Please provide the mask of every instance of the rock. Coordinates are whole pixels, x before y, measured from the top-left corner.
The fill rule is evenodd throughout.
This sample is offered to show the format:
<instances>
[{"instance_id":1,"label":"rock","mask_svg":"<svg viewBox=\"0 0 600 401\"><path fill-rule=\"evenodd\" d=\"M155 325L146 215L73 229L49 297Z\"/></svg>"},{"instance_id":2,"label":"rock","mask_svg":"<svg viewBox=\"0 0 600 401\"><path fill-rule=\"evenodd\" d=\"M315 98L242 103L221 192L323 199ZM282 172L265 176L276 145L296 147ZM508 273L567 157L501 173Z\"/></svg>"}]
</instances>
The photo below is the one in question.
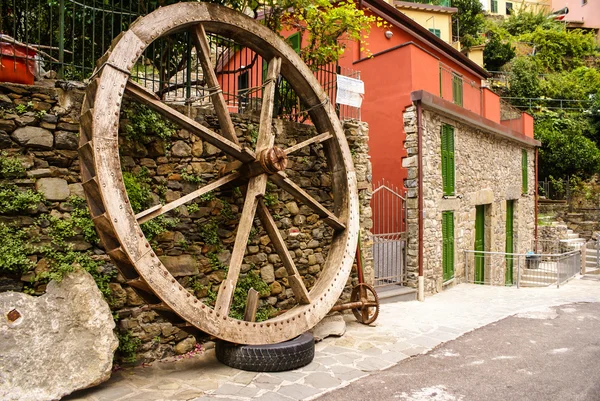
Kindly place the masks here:
<instances>
[{"instance_id":1,"label":"rock","mask_svg":"<svg viewBox=\"0 0 600 401\"><path fill-rule=\"evenodd\" d=\"M274 282L270 284L270 295L277 295L281 293L282 293L283 289L282 285L279 282L275 281Z\"/></svg>"},{"instance_id":2,"label":"rock","mask_svg":"<svg viewBox=\"0 0 600 401\"><path fill-rule=\"evenodd\" d=\"M78 146L78 138L77 134L73 132L63 131L56 131L55 134L55 145L56 149L77 150Z\"/></svg>"},{"instance_id":3,"label":"rock","mask_svg":"<svg viewBox=\"0 0 600 401\"><path fill-rule=\"evenodd\" d=\"M49 177L52 175L52 171L50 169L46 168L43 168L39 169L31 170L27 171L27 176L31 178L38 178Z\"/></svg>"},{"instance_id":4,"label":"rock","mask_svg":"<svg viewBox=\"0 0 600 401\"><path fill-rule=\"evenodd\" d=\"M0 131L0 149L11 147L13 144L12 140L11 140L9 135L4 131Z\"/></svg>"},{"instance_id":5,"label":"rock","mask_svg":"<svg viewBox=\"0 0 600 401\"><path fill-rule=\"evenodd\" d=\"M339 337L344 335L346 330L346 323L342 315L336 314L337 315L327 316L320 322L311 330L310 330L315 338L315 341L320 341L327 337L331 336L335 336Z\"/></svg>"},{"instance_id":6,"label":"rock","mask_svg":"<svg viewBox=\"0 0 600 401\"><path fill-rule=\"evenodd\" d=\"M74 132L78 132L79 130L79 124L75 124L66 122L60 122L59 124L58 122L57 128L60 130L70 131Z\"/></svg>"},{"instance_id":7,"label":"rock","mask_svg":"<svg viewBox=\"0 0 600 401\"><path fill-rule=\"evenodd\" d=\"M144 300L135 292L133 288L129 287L128 286L125 290L125 291L127 295L127 305L130 306L140 306L145 304Z\"/></svg>"},{"instance_id":8,"label":"rock","mask_svg":"<svg viewBox=\"0 0 600 401\"><path fill-rule=\"evenodd\" d=\"M193 143L191 152L194 157L201 157L203 153L203 143L201 140L197 140L197 141Z\"/></svg>"},{"instance_id":9,"label":"rock","mask_svg":"<svg viewBox=\"0 0 600 401\"><path fill-rule=\"evenodd\" d=\"M12 132L16 127L16 125L14 121L12 120L8 120L0 119L0 130Z\"/></svg>"},{"instance_id":10,"label":"rock","mask_svg":"<svg viewBox=\"0 0 600 401\"><path fill-rule=\"evenodd\" d=\"M83 189L83 187L81 183L75 183L73 184L69 184L68 186L70 194L70 196L74 196L78 197L85 198L85 193Z\"/></svg>"},{"instance_id":11,"label":"rock","mask_svg":"<svg viewBox=\"0 0 600 401\"><path fill-rule=\"evenodd\" d=\"M115 324L110 310L89 273L79 270L65 277L60 284L53 281L48 284L45 295L34 297L22 293L8 292L0 294L0 312L4 318L0 320L2 375L0 382L0 399L23 400L56 400L73 392L100 384L110 377L114 352L119 342L113 332Z\"/></svg>"},{"instance_id":12,"label":"rock","mask_svg":"<svg viewBox=\"0 0 600 401\"><path fill-rule=\"evenodd\" d=\"M262 268L260 272L261 278L268 284L273 283L275 280L275 276L274 269L273 265L269 264L268 264L263 267Z\"/></svg>"},{"instance_id":13,"label":"rock","mask_svg":"<svg viewBox=\"0 0 600 401\"><path fill-rule=\"evenodd\" d=\"M171 149L171 154L176 157L189 157L191 154L192 149L188 144L183 141L178 141L173 144L173 145Z\"/></svg>"},{"instance_id":14,"label":"rock","mask_svg":"<svg viewBox=\"0 0 600 401\"><path fill-rule=\"evenodd\" d=\"M42 128L29 126L16 129L12 134L12 138L18 143L22 146L26 146L35 148L46 149L52 149L54 141L54 137L50 131Z\"/></svg>"},{"instance_id":15,"label":"rock","mask_svg":"<svg viewBox=\"0 0 600 401\"><path fill-rule=\"evenodd\" d=\"M299 209L297 203L295 202L289 202L285 205L287 209L292 215L296 215L299 213Z\"/></svg>"},{"instance_id":16,"label":"rock","mask_svg":"<svg viewBox=\"0 0 600 401\"><path fill-rule=\"evenodd\" d=\"M220 152L221 150L218 148L209 143L205 143L203 147L204 147L204 151L206 156L211 156L216 154Z\"/></svg>"},{"instance_id":17,"label":"rock","mask_svg":"<svg viewBox=\"0 0 600 401\"><path fill-rule=\"evenodd\" d=\"M187 353L193 350L196 345L196 340L193 336L185 339L181 341L175 345L175 351L178 355L182 355Z\"/></svg>"},{"instance_id":18,"label":"rock","mask_svg":"<svg viewBox=\"0 0 600 401\"><path fill-rule=\"evenodd\" d=\"M198 268L198 263L192 255L182 255L178 256L161 256L160 259L170 273L175 277L185 276L192 275L196 275L199 273Z\"/></svg>"},{"instance_id":19,"label":"rock","mask_svg":"<svg viewBox=\"0 0 600 401\"><path fill-rule=\"evenodd\" d=\"M42 193L49 200L53 201L57 201L66 200L70 196L70 192L69 187L67 181L61 178L39 178L36 183L36 190Z\"/></svg>"},{"instance_id":20,"label":"rock","mask_svg":"<svg viewBox=\"0 0 600 401\"><path fill-rule=\"evenodd\" d=\"M123 308L126 304L127 300L127 293L122 287L119 283L109 283L108 286L111 292L110 299L110 304L113 309L119 309Z\"/></svg>"},{"instance_id":21,"label":"rock","mask_svg":"<svg viewBox=\"0 0 600 401\"><path fill-rule=\"evenodd\" d=\"M36 122L36 118L32 116L24 115L18 117L14 120L17 125L17 126L22 127L31 125Z\"/></svg>"}]
</instances>

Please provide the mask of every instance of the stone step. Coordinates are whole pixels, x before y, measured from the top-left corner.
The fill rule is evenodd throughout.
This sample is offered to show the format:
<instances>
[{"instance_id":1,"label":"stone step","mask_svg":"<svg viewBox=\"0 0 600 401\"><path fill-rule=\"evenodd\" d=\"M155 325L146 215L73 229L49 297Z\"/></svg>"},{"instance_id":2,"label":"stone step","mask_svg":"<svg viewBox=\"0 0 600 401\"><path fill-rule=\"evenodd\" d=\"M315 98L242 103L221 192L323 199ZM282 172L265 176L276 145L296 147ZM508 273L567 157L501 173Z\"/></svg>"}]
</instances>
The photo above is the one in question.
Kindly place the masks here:
<instances>
[{"instance_id":1,"label":"stone step","mask_svg":"<svg viewBox=\"0 0 600 401\"><path fill-rule=\"evenodd\" d=\"M523 273L522 277L529 277L542 279L556 277L556 272L546 271L537 271L534 269L525 269Z\"/></svg>"},{"instance_id":2,"label":"stone step","mask_svg":"<svg viewBox=\"0 0 600 401\"><path fill-rule=\"evenodd\" d=\"M572 232L567 234L567 239L577 239L579 238L579 234L578 233L574 233Z\"/></svg>"},{"instance_id":3,"label":"stone step","mask_svg":"<svg viewBox=\"0 0 600 401\"><path fill-rule=\"evenodd\" d=\"M552 282L543 282L531 280L526 280L522 279L519 285L522 287L547 287L551 285L556 285L556 281Z\"/></svg>"},{"instance_id":4,"label":"stone step","mask_svg":"<svg viewBox=\"0 0 600 401\"><path fill-rule=\"evenodd\" d=\"M417 300L417 291L415 288L403 286L393 284L377 287L375 287L379 300L381 304L401 302L412 301Z\"/></svg>"}]
</instances>

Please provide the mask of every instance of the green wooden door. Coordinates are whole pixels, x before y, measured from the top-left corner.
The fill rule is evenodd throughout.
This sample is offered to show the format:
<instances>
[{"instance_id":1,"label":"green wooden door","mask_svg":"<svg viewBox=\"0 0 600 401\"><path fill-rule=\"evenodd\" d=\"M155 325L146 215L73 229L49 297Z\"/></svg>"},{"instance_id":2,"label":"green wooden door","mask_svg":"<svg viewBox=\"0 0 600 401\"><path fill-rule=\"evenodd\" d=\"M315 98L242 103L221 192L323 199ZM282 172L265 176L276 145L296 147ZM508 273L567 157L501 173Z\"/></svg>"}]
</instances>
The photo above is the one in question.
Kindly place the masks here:
<instances>
[{"instance_id":1,"label":"green wooden door","mask_svg":"<svg viewBox=\"0 0 600 401\"><path fill-rule=\"evenodd\" d=\"M482 253L478 253L477 251L481 252L484 251L485 245L484 241L485 217L485 213L484 205L477 205L476 208L475 235L475 271L474 282L476 283L483 284L484 278L485 255Z\"/></svg>"},{"instance_id":2,"label":"green wooden door","mask_svg":"<svg viewBox=\"0 0 600 401\"><path fill-rule=\"evenodd\" d=\"M454 215L453 211L446 211L442 213L442 223L443 245L443 280L448 281L454 277Z\"/></svg>"},{"instance_id":3,"label":"green wooden door","mask_svg":"<svg viewBox=\"0 0 600 401\"><path fill-rule=\"evenodd\" d=\"M505 252L508 254L514 254L514 200L508 200L506 207L506 247ZM513 285L513 277L514 257L511 255L507 255L506 261L505 285Z\"/></svg>"}]
</instances>

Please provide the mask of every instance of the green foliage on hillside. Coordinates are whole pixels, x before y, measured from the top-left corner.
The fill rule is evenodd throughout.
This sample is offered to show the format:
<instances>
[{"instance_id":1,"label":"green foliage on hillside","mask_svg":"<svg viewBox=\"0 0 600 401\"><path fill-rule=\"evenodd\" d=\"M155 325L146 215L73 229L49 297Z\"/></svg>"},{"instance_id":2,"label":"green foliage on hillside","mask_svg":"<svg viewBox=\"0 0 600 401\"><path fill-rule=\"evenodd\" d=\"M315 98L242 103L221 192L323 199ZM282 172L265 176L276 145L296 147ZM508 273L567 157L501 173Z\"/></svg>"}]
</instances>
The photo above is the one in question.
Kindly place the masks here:
<instances>
[{"instance_id":1,"label":"green foliage on hillside","mask_svg":"<svg viewBox=\"0 0 600 401\"><path fill-rule=\"evenodd\" d=\"M600 61L597 42L593 34L579 30L567 30L563 23L557 22L543 14L525 11L510 16L503 20L489 20L486 27L488 43L484 53L485 67L492 71L505 70L507 85L500 85L494 89L507 98L513 105L533 115L535 119L535 137L542 142L539 157L541 178L552 176L558 179L573 177L584 179L600 172Z\"/></svg>"}]
</instances>

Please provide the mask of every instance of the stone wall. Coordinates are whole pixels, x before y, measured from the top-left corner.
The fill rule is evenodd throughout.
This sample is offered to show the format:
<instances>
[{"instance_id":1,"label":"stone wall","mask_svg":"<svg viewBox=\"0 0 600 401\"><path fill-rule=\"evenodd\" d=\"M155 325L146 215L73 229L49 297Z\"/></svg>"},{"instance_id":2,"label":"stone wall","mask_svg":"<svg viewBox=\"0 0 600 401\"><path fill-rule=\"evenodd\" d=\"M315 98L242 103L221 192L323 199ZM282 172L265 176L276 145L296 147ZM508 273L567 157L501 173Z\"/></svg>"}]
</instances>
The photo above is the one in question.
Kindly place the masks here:
<instances>
[{"instance_id":1,"label":"stone wall","mask_svg":"<svg viewBox=\"0 0 600 401\"><path fill-rule=\"evenodd\" d=\"M568 203L549 202L539 201L539 213L544 219L564 222L569 229L573 230L573 232L579 234L581 238L588 240L592 239L600 229L600 209L594 208L572 208Z\"/></svg>"},{"instance_id":2,"label":"stone wall","mask_svg":"<svg viewBox=\"0 0 600 401\"><path fill-rule=\"evenodd\" d=\"M122 341L133 349L125 360L141 363L191 351L202 336L193 337L171 324L149 308L117 272L100 244L80 203L83 193L79 178L78 143L78 118L82 97L81 92L44 87L1 84L0 89L0 152L0 170L17 160L24 171L0 176L2 186L30 195L35 206L1 208L0 221L5 227L15 227L10 234L36 246L26 251L30 266L18 274L9 268L10 260L0 258L0 291L21 291L41 295L49 278L59 277L68 266L79 265L92 271L118 321ZM120 144L121 161L132 206L141 210L156 204L170 202L213 180L228 160L219 150L186 131L153 122L153 117L138 111L133 113L122 112ZM210 194L178 208L143 227L155 251L179 282L206 303L214 302L215 291L225 276L243 203L242 191L234 187ZM331 231L316 214L286 193L269 185L265 200L281 231L307 287L312 287L326 258ZM293 306L295 301L286 279L287 274L260 223L256 219L242 267L244 285L261 287L261 317ZM370 200L371 192L367 124L350 120L344 126L353 154L360 188L363 255L367 280L373 280ZM286 173L316 199L331 209L330 178L321 145L314 145L296 152L290 159ZM286 147L315 135L312 126L274 119L277 144ZM246 114L232 116L239 141L252 147L257 135L259 116ZM181 108L188 116L216 130L218 125L211 111ZM353 274L340 300L347 300L356 278ZM0 198L0 208L10 200ZM43 200L34 197L43 194Z\"/></svg>"},{"instance_id":3,"label":"stone wall","mask_svg":"<svg viewBox=\"0 0 600 401\"><path fill-rule=\"evenodd\" d=\"M514 235L516 253L524 253L531 250L535 224L534 214L535 182L534 149L516 142L498 138L478 128L467 125L448 115L424 107L422 115L423 217L423 263L426 295L439 292L444 288L442 265L442 211L454 210L454 241L455 245L454 278L447 284L465 282L465 259L463 250L474 250L476 205L485 205L486 220L485 235L486 251L505 252L506 200L515 200ZM415 106L410 106L404 112L404 127L407 134L405 145L407 156L403 161L403 167L408 168L408 179L405 184L408 189L408 235L407 264L409 285L416 286L418 271L418 228L419 224L418 203L418 190L417 118ZM456 196L443 197L441 158L441 134L442 124L448 124L454 127L455 157L455 182ZM528 151L529 188L527 194L521 194L521 153L524 148ZM493 271L485 271L486 277L504 278L504 267ZM469 265L469 277L473 280L473 261Z\"/></svg>"}]
</instances>

